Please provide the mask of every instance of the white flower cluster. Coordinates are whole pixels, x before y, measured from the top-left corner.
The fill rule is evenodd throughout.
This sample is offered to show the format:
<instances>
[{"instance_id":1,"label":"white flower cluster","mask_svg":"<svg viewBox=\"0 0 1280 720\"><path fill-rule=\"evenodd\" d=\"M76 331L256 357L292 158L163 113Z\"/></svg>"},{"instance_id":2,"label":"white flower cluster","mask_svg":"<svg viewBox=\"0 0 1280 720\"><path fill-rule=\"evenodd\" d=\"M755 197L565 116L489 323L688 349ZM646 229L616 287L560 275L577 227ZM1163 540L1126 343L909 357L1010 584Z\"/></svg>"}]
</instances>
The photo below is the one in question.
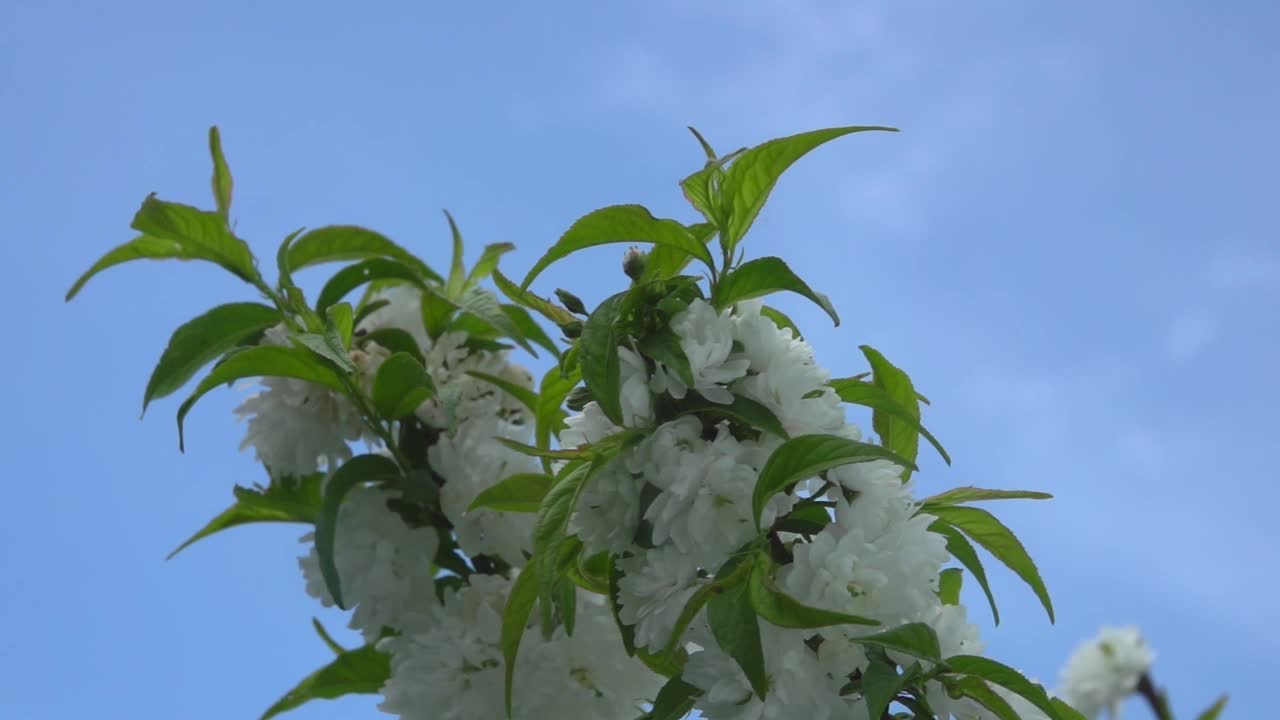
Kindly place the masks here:
<instances>
[{"instance_id":1,"label":"white flower cluster","mask_svg":"<svg viewBox=\"0 0 1280 720\"><path fill-rule=\"evenodd\" d=\"M1068 660L1060 676L1060 692L1066 701L1088 718L1095 718L1105 709L1112 718L1119 717L1119 703L1135 690L1141 678L1151 667L1155 654L1145 643L1136 627L1112 628L1103 628L1096 638L1082 644Z\"/></svg>"},{"instance_id":2,"label":"white flower cluster","mask_svg":"<svg viewBox=\"0 0 1280 720\"><path fill-rule=\"evenodd\" d=\"M383 710L408 718L503 718L504 676L499 639L502 609L512 582L499 576L472 574L466 585L446 592L443 605L436 595L436 558L441 542L436 527L414 527L393 508L398 492L360 485L347 493L338 515L334 556L346 606L353 608L349 626L392 656L392 676L383 689ZM485 554L519 568L531 549L532 515L467 509L479 493L511 474L541 471L536 461L499 443L498 437L529 443L533 432L526 408L508 394L467 372L485 373L528 388L533 384L529 371L508 361L504 353L471 350L463 333L446 332L433 341L423 332L417 291L397 287L380 293L390 303L370 314L357 329L358 336L389 327L405 331L415 340L438 392L414 413L432 432L434 442L427 448L429 464L440 480L440 507L462 552L471 559ZM515 694L519 718L635 718L661 685L661 678L624 654L610 611L600 596L579 592L576 633L569 638L562 627L547 641L535 626L526 633ZM266 378L263 390L236 409L250 420L245 443L274 474L300 475L334 469L352 456L352 444L362 442L377 450L377 440L363 430L359 411L342 395L296 379ZM327 606L333 606L314 546L299 560L308 593ZM369 341L351 355L367 386L389 352ZM264 341L282 346L289 343L284 327L270 329ZM313 532L301 540L313 544Z\"/></svg>"},{"instance_id":3,"label":"white flower cluster","mask_svg":"<svg viewBox=\"0 0 1280 720\"><path fill-rule=\"evenodd\" d=\"M391 652L393 673L383 692L385 700L379 708L409 720L466 720L504 717L504 666L499 644L503 607L512 582L497 576L473 576L468 586L448 593L443 604L432 607L428 630L386 639L378 646ZM546 718L613 718L631 720L642 713L641 708L660 688L662 678L639 667L623 652L611 614L600 596L578 591L575 633L570 638L561 627L546 641L537 626L525 630L515 676L513 716L516 720L540 720Z\"/></svg>"},{"instance_id":4,"label":"white flower cluster","mask_svg":"<svg viewBox=\"0 0 1280 720\"><path fill-rule=\"evenodd\" d=\"M908 622L927 622L936 629L945 654L981 652L976 628L967 622L963 608L942 605L936 594L940 571L949 558L943 537L928 530L934 518L920 513L898 465L879 461L843 466L827 473L831 484L823 489L817 477L799 484L807 498L834 505L834 522L808 540L785 534L793 560L779 571L779 585L801 604L876 619L880 626L841 625L815 630L785 629L760 621L770 691L762 702L752 691L739 666L716 645L702 613L683 640L693 650L682 678L704 692L695 706L710 720L866 717L860 696L839 694L853 673L866 669L869 660L853 639ZM620 553L620 619L635 626L636 644L657 652L671 642L677 619L691 596L710 580L735 551L755 538L750 497L763 463L783 440L763 434L757 438L735 438L726 422L710 427L687 415L662 424L597 475L583 493L570 526L590 551ZM642 356L622 346L622 416L626 425L644 426L654 420L654 396L665 392L678 399L693 391L712 403L729 404L737 394L765 405L791 435L821 433L859 439L809 345L760 312L760 302L745 302L722 312L697 299L669 323L691 365L692 387L660 363L650 377ZM560 434L566 448L592 442L619 431L592 402ZM939 683L929 683L929 700L958 717L989 717L989 712L970 701L952 701ZM766 527L792 507L797 497L779 494L766 507L761 524Z\"/></svg>"}]
</instances>

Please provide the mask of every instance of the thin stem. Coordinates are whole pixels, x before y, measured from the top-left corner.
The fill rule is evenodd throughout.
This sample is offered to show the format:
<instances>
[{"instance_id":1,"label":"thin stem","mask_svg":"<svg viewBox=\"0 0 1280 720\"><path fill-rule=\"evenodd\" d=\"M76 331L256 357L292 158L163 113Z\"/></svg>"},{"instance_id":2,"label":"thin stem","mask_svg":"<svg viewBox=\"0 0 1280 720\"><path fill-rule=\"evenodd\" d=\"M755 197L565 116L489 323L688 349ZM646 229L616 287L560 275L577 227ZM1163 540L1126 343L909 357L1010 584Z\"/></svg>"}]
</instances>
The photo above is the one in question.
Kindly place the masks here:
<instances>
[{"instance_id":1,"label":"thin stem","mask_svg":"<svg viewBox=\"0 0 1280 720\"><path fill-rule=\"evenodd\" d=\"M1169 707L1166 693L1154 685L1149 673L1144 673L1139 680L1136 690L1147 701L1158 720L1173 720L1173 716Z\"/></svg>"}]
</instances>

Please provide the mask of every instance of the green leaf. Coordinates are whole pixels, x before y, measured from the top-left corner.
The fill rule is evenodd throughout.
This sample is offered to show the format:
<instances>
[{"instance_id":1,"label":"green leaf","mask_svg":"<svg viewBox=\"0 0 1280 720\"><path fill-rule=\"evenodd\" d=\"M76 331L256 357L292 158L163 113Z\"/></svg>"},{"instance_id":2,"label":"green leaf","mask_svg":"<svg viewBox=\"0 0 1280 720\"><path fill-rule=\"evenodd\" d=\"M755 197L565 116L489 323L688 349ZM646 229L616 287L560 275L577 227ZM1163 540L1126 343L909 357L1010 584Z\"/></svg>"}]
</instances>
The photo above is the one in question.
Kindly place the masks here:
<instances>
[{"instance_id":1,"label":"green leaf","mask_svg":"<svg viewBox=\"0 0 1280 720\"><path fill-rule=\"evenodd\" d=\"M1217 720L1228 701L1228 695L1223 695L1216 700L1210 707L1197 716L1197 720Z\"/></svg>"},{"instance_id":2,"label":"green leaf","mask_svg":"<svg viewBox=\"0 0 1280 720\"><path fill-rule=\"evenodd\" d=\"M724 651L738 663L757 696L764 700L768 689L768 682L756 611L752 606L747 582L738 582L713 595L707 602L707 618L716 641Z\"/></svg>"},{"instance_id":3,"label":"green leaf","mask_svg":"<svg viewBox=\"0 0 1280 720\"><path fill-rule=\"evenodd\" d=\"M558 460L573 460L580 459L585 456L585 452L577 449L555 449L535 447L506 438L498 437L498 441L505 446L528 456Z\"/></svg>"},{"instance_id":4,"label":"green leaf","mask_svg":"<svg viewBox=\"0 0 1280 720\"><path fill-rule=\"evenodd\" d=\"M327 589L338 608L348 609L342 598L339 575L334 556L336 535L340 508L347 493L358 484L395 479L401 476L399 470L393 461L381 455L366 454L353 457L331 474L325 485L322 512L316 526L314 542L319 564Z\"/></svg>"},{"instance_id":5,"label":"green leaf","mask_svg":"<svg viewBox=\"0 0 1280 720\"><path fill-rule=\"evenodd\" d=\"M308 232L294 242L289 249L287 257L289 271L295 272L306 267L331 262L385 258L396 260L414 269L422 279L440 283L444 282L440 276L414 255L379 233L362 227L349 225L329 225Z\"/></svg>"},{"instance_id":6,"label":"green leaf","mask_svg":"<svg viewBox=\"0 0 1280 720\"><path fill-rule=\"evenodd\" d=\"M491 384L511 396L522 404L532 413L536 412L537 398L533 391L509 380L485 373L468 370L465 374Z\"/></svg>"},{"instance_id":7,"label":"green leaf","mask_svg":"<svg viewBox=\"0 0 1280 720\"><path fill-rule=\"evenodd\" d=\"M762 257L748 262L722 276L713 296L715 306L722 309L737 302L759 297L781 291L790 291L806 297L821 307L831 318L837 327L840 323L839 317L827 296L813 290L791 270L784 261L776 257Z\"/></svg>"},{"instance_id":8,"label":"green leaf","mask_svg":"<svg viewBox=\"0 0 1280 720\"><path fill-rule=\"evenodd\" d=\"M390 301L386 299L378 299L370 301L366 296L357 305L357 309L353 321L354 326L358 327L366 319L375 312L389 305Z\"/></svg>"},{"instance_id":9,"label":"green leaf","mask_svg":"<svg viewBox=\"0 0 1280 720\"><path fill-rule=\"evenodd\" d=\"M725 175L724 164L729 158L710 161L701 169L681 180L680 185L686 200L712 225L718 228L725 226L724 209L721 205L720 191Z\"/></svg>"},{"instance_id":10,"label":"green leaf","mask_svg":"<svg viewBox=\"0 0 1280 720\"><path fill-rule=\"evenodd\" d=\"M475 287L465 290L457 300L456 304L460 310L476 317L500 332L504 336L509 338L527 352L536 357L537 353L530 345L520 330L504 311L494 295L483 288Z\"/></svg>"},{"instance_id":11,"label":"green leaf","mask_svg":"<svg viewBox=\"0 0 1280 720\"><path fill-rule=\"evenodd\" d=\"M906 411L914 422L914 426L897 418L892 414L879 410L873 411L873 428L880 437L881 444L914 463L918 453L918 431L920 412L915 390L907 374L888 362L883 355L868 345L862 345L861 349L872 367L873 384L884 390L886 394ZM904 484L909 478L910 472L902 474Z\"/></svg>"},{"instance_id":12,"label":"green leaf","mask_svg":"<svg viewBox=\"0 0 1280 720\"><path fill-rule=\"evenodd\" d=\"M527 289L532 282L546 267L578 250L603 244L644 242L673 247L703 261L710 268L715 267L712 258L706 247L683 225L673 220L655 218L647 209L639 205L617 205L597 210L579 219L532 268L521 283L521 288Z\"/></svg>"},{"instance_id":13,"label":"green leaf","mask_svg":"<svg viewBox=\"0 0 1280 720\"><path fill-rule=\"evenodd\" d=\"M512 475L480 492L466 510L470 511L479 508L487 508L507 512L538 512L545 497L552 486L553 478L547 474L522 473Z\"/></svg>"},{"instance_id":14,"label":"green leaf","mask_svg":"<svg viewBox=\"0 0 1280 720\"><path fill-rule=\"evenodd\" d=\"M940 572L938 596L944 605L959 605L959 598L963 581L963 571L959 568L946 568Z\"/></svg>"},{"instance_id":15,"label":"green leaf","mask_svg":"<svg viewBox=\"0 0 1280 720\"><path fill-rule=\"evenodd\" d=\"M640 353L666 366L668 370L673 371L686 387L693 388L694 382L690 362L680 344L680 338L669 328L664 328L659 331L642 337L636 345Z\"/></svg>"},{"instance_id":16,"label":"green leaf","mask_svg":"<svg viewBox=\"0 0 1280 720\"><path fill-rule=\"evenodd\" d=\"M449 275L445 287L445 294L450 300L460 297L465 285L465 271L463 261L463 240L454 219L448 211L443 210L450 228L452 243L452 257Z\"/></svg>"},{"instance_id":17,"label":"green leaf","mask_svg":"<svg viewBox=\"0 0 1280 720\"><path fill-rule=\"evenodd\" d=\"M313 617L312 622L313 627L322 640L328 648L338 656L348 651L343 646L336 642L323 625L317 618Z\"/></svg>"},{"instance_id":18,"label":"green leaf","mask_svg":"<svg viewBox=\"0 0 1280 720\"><path fill-rule=\"evenodd\" d=\"M145 235L141 235L128 242L116 247L104 255L79 277L65 295L65 300L70 301L92 277L107 268L127 262L143 259L209 259L195 251L175 241Z\"/></svg>"},{"instance_id":19,"label":"green leaf","mask_svg":"<svg viewBox=\"0 0 1280 720\"><path fill-rule=\"evenodd\" d=\"M342 268L325 283L315 303L317 312L323 313L328 307L340 301L353 290L368 283L376 281L398 281L408 283L420 288L425 284L418 271L406 263L396 260L379 257L374 257Z\"/></svg>"},{"instance_id":20,"label":"green leaf","mask_svg":"<svg viewBox=\"0 0 1280 720\"><path fill-rule=\"evenodd\" d=\"M753 223L778 179L795 161L822 144L847 134L872 130L897 131L893 128L874 126L855 126L818 130L772 140L745 151L730 166L721 185L721 196L730 213L722 240L727 255L732 255L732 251Z\"/></svg>"},{"instance_id":21,"label":"green leaf","mask_svg":"<svg viewBox=\"0 0 1280 720\"><path fill-rule=\"evenodd\" d=\"M152 400L169 395L183 386L200 368L239 345L242 341L280 322L280 313L274 308L261 304L245 302L220 305L184 324L173 333L148 382L144 396L143 413Z\"/></svg>"},{"instance_id":22,"label":"green leaf","mask_svg":"<svg viewBox=\"0 0 1280 720\"><path fill-rule=\"evenodd\" d=\"M679 403L677 416L693 413L702 413L726 418L742 423L784 439L790 437L776 415L766 406L745 396L734 394L733 402L727 405L712 402L695 393L689 395Z\"/></svg>"},{"instance_id":23,"label":"green leaf","mask_svg":"<svg viewBox=\"0 0 1280 720\"><path fill-rule=\"evenodd\" d=\"M323 474L317 473L300 479L286 478L274 480L264 489L237 486L232 490L237 501L214 518L169 554L165 560L171 559L192 544L215 533L243 524L267 522L315 523L319 517L322 505L321 489L324 478Z\"/></svg>"},{"instance_id":24,"label":"green leaf","mask_svg":"<svg viewBox=\"0 0 1280 720\"><path fill-rule=\"evenodd\" d=\"M893 699L915 679L915 673L909 672L899 674L896 666L882 653L870 654L868 667L862 674L862 682L861 691L868 708L867 717L877 720L883 716Z\"/></svg>"},{"instance_id":25,"label":"green leaf","mask_svg":"<svg viewBox=\"0 0 1280 720\"><path fill-rule=\"evenodd\" d=\"M793 508L788 514L776 521L772 529L779 531L813 535L821 531L824 527L832 522L832 518L827 508L821 505L801 503Z\"/></svg>"},{"instance_id":26,"label":"green leaf","mask_svg":"<svg viewBox=\"0 0 1280 720\"><path fill-rule=\"evenodd\" d=\"M493 273L493 279L498 289L514 303L538 312L558 326L563 326L577 320L568 310L517 285L495 269Z\"/></svg>"},{"instance_id":27,"label":"green leaf","mask_svg":"<svg viewBox=\"0 0 1280 720\"><path fill-rule=\"evenodd\" d=\"M935 631L925 623L914 622L901 625L891 629L870 635L854 638L854 642L900 652L934 662L941 662L941 652Z\"/></svg>"},{"instance_id":28,"label":"green leaf","mask_svg":"<svg viewBox=\"0 0 1280 720\"><path fill-rule=\"evenodd\" d=\"M269 708L259 720L266 720L315 699L333 699L351 694L377 694L389 678L391 673L390 655L380 651L372 644L342 653L329 664L307 677Z\"/></svg>"},{"instance_id":29,"label":"green leaf","mask_svg":"<svg viewBox=\"0 0 1280 720\"><path fill-rule=\"evenodd\" d=\"M512 696L515 665L519 647L531 614L533 606L538 597L538 578L540 573L536 560L531 560L524 570L520 572L512 586L503 614L500 639L505 664L505 681L504 685L506 713L509 719L512 714Z\"/></svg>"},{"instance_id":30,"label":"green leaf","mask_svg":"<svg viewBox=\"0 0 1280 720\"><path fill-rule=\"evenodd\" d=\"M670 678L659 691L654 700L653 706L644 720L681 720L692 710L697 697L703 693L700 689L684 681L678 677Z\"/></svg>"},{"instance_id":31,"label":"green leaf","mask_svg":"<svg viewBox=\"0 0 1280 720\"><path fill-rule=\"evenodd\" d=\"M946 540L946 547L949 553L967 569L975 577L986 596L992 611L994 624L998 626L1000 621L997 606L986 575L984 567L976 551L963 533L940 519L931 524L929 530L943 536Z\"/></svg>"},{"instance_id":32,"label":"green leaf","mask_svg":"<svg viewBox=\"0 0 1280 720\"><path fill-rule=\"evenodd\" d=\"M311 382L321 387L341 392L344 388L341 376L319 358L307 351L291 347L264 345L240 350L224 357L197 386L195 390L180 406L177 416L180 444L180 450L184 449L183 424L186 415L199 399L218 386L248 377L287 377Z\"/></svg>"},{"instance_id":33,"label":"green leaf","mask_svg":"<svg viewBox=\"0 0 1280 720\"><path fill-rule=\"evenodd\" d=\"M748 584L749 602L755 613L767 621L780 627L806 629L848 624L876 626L880 624L878 620L806 606L788 595L777 586L773 576L777 568L771 558L765 553L757 553Z\"/></svg>"},{"instance_id":34,"label":"green leaf","mask_svg":"<svg viewBox=\"0 0 1280 720\"><path fill-rule=\"evenodd\" d=\"M436 389L431 378L421 363L409 353L398 352L388 357L379 367L374 380L372 392L373 406L380 416L388 420L394 420L411 414L424 402L435 395Z\"/></svg>"},{"instance_id":35,"label":"green leaf","mask_svg":"<svg viewBox=\"0 0 1280 720\"><path fill-rule=\"evenodd\" d=\"M567 377L562 376L557 367L552 366L542 378L538 395L535 416L535 442L537 447L550 450L550 439L564 428L567 415L562 407L567 396L579 384L580 376L576 370ZM544 461L544 465L549 466L549 461Z\"/></svg>"},{"instance_id":36,"label":"green leaf","mask_svg":"<svg viewBox=\"0 0 1280 720\"><path fill-rule=\"evenodd\" d=\"M1036 566L1021 543L1011 531L988 512L979 508L958 506L935 506L928 512L962 531L1012 570L1030 586L1046 610L1051 622L1054 622L1054 613L1050 597Z\"/></svg>"},{"instance_id":37,"label":"green leaf","mask_svg":"<svg viewBox=\"0 0 1280 720\"><path fill-rule=\"evenodd\" d=\"M417 342L411 334L399 328L387 327L368 332L357 339L362 345L372 341L394 354L404 353L410 355L421 364L426 363L421 351Z\"/></svg>"},{"instance_id":38,"label":"green leaf","mask_svg":"<svg viewBox=\"0 0 1280 720\"><path fill-rule=\"evenodd\" d=\"M607 418L617 426L623 426L620 392L620 361L618 351L620 339L614 325L620 305L626 295L625 291L612 296L601 303L586 321L579 341L581 374L584 381Z\"/></svg>"},{"instance_id":39,"label":"green leaf","mask_svg":"<svg viewBox=\"0 0 1280 720\"><path fill-rule=\"evenodd\" d=\"M870 408L890 420L902 423L925 437L948 465L952 464L950 457L939 441L920 423L918 405L913 401L908 405L903 405L884 388L869 382L844 378L833 380L829 384L843 401Z\"/></svg>"},{"instance_id":40,"label":"green leaf","mask_svg":"<svg viewBox=\"0 0 1280 720\"><path fill-rule=\"evenodd\" d=\"M753 514L757 527L765 504L773 495L787 486L839 466L855 463L882 459L890 461L910 469L916 469L913 463L880 446L859 442L833 435L814 434L798 436L786 441L771 454L762 469L753 493Z\"/></svg>"},{"instance_id":41,"label":"green leaf","mask_svg":"<svg viewBox=\"0 0 1280 720\"><path fill-rule=\"evenodd\" d=\"M337 335L336 340L340 343L341 347L346 348L350 346L353 338L354 324L354 312L352 307L349 303L342 302L328 306L324 311L328 328Z\"/></svg>"},{"instance_id":42,"label":"green leaf","mask_svg":"<svg viewBox=\"0 0 1280 720\"><path fill-rule=\"evenodd\" d=\"M954 678L944 677L943 681L948 690L958 692L961 696L971 698L989 710L1000 720L1021 720L1021 717L1003 697L998 694L983 680L976 677L964 676Z\"/></svg>"},{"instance_id":43,"label":"green leaf","mask_svg":"<svg viewBox=\"0 0 1280 720\"><path fill-rule=\"evenodd\" d=\"M213 165L212 182L212 189L218 214L224 218L228 217L232 197L233 183L231 174L223 152L219 129L215 126L211 126L209 132L209 147Z\"/></svg>"},{"instance_id":44,"label":"green leaf","mask_svg":"<svg viewBox=\"0 0 1280 720\"><path fill-rule=\"evenodd\" d=\"M466 286L475 285L491 275L496 269L502 255L515 250L515 245L507 242L486 245L480 257L472 268L466 279Z\"/></svg>"},{"instance_id":45,"label":"green leaf","mask_svg":"<svg viewBox=\"0 0 1280 720\"><path fill-rule=\"evenodd\" d=\"M213 261L249 283L260 279L252 253L246 243L232 234L224 217L218 213L202 211L190 206L158 200L153 194L146 199L132 221L132 228L148 236L178 243L189 251L192 257Z\"/></svg>"},{"instance_id":46,"label":"green leaf","mask_svg":"<svg viewBox=\"0 0 1280 720\"><path fill-rule=\"evenodd\" d=\"M661 245L653 248L648 254L643 274L638 282L643 283L654 280L663 280L680 274L693 258L689 253L669 245ZM701 244L706 245L716 235L717 231L716 227L709 223L698 223L685 227Z\"/></svg>"},{"instance_id":47,"label":"green leaf","mask_svg":"<svg viewBox=\"0 0 1280 720\"><path fill-rule=\"evenodd\" d=\"M768 306L762 306L760 311L762 316L766 317L772 320L779 329L788 329L792 330L794 339L802 339L802 335L797 325L790 318L780 311Z\"/></svg>"},{"instance_id":48,"label":"green leaf","mask_svg":"<svg viewBox=\"0 0 1280 720\"><path fill-rule=\"evenodd\" d=\"M1030 681L1013 668L988 658L970 655L958 655L946 659L946 664L952 672L979 678L1009 690L1030 702L1051 718L1056 718L1058 714L1043 687Z\"/></svg>"},{"instance_id":49,"label":"green leaf","mask_svg":"<svg viewBox=\"0 0 1280 720\"><path fill-rule=\"evenodd\" d=\"M927 512L933 507L957 505L970 502L991 500L1012 499L1053 499L1051 494L1037 491L1017 490L1002 490L986 489L969 486L964 486L945 491L926 498L921 501L921 510Z\"/></svg>"},{"instance_id":50,"label":"green leaf","mask_svg":"<svg viewBox=\"0 0 1280 720\"><path fill-rule=\"evenodd\" d=\"M688 126L687 129L693 134L706 155L708 162L713 162L717 160L717 156L707 140L692 126Z\"/></svg>"},{"instance_id":51,"label":"green leaf","mask_svg":"<svg viewBox=\"0 0 1280 720\"><path fill-rule=\"evenodd\" d=\"M567 577L563 577L557 582L554 596L556 609L559 614L561 624L564 628L566 635L572 636L575 628L576 616L577 586Z\"/></svg>"},{"instance_id":52,"label":"green leaf","mask_svg":"<svg viewBox=\"0 0 1280 720\"><path fill-rule=\"evenodd\" d=\"M1050 701L1057 712L1058 716L1058 720L1088 720L1084 715L1063 701L1055 697L1050 697ZM1197 720L1214 720L1214 718L1201 718ZM1225 702L1225 697L1221 699Z\"/></svg>"},{"instance_id":53,"label":"green leaf","mask_svg":"<svg viewBox=\"0 0 1280 720\"><path fill-rule=\"evenodd\" d=\"M318 356L330 362L339 369L347 373L355 372L356 368L349 354L336 334L302 333L290 335L290 340L300 347L309 350Z\"/></svg>"},{"instance_id":54,"label":"green leaf","mask_svg":"<svg viewBox=\"0 0 1280 720\"><path fill-rule=\"evenodd\" d=\"M620 617L620 605L619 598L620 594L619 581L624 575L617 566L617 557L610 554L607 571L609 589L608 598L610 607L615 623L619 630L625 652L630 657L636 655L636 648L634 642L634 627L623 622Z\"/></svg>"},{"instance_id":55,"label":"green leaf","mask_svg":"<svg viewBox=\"0 0 1280 720\"><path fill-rule=\"evenodd\" d=\"M534 343L546 349L555 357L559 358L560 354L559 349L555 343L525 309L517 305L511 304L501 304L501 309L521 335L527 338Z\"/></svg>"}]
</instances>

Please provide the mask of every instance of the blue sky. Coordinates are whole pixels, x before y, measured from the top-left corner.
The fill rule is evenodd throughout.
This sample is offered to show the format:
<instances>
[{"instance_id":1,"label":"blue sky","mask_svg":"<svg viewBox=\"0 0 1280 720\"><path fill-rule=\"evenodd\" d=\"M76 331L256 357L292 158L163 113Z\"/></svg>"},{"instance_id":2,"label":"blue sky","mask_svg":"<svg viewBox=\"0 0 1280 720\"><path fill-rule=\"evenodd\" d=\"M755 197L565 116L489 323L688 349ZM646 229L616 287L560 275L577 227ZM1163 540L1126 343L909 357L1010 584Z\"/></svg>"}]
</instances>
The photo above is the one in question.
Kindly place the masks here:
<instances>
[{"instance_id":1,"label":"blue sky","mask_svg":"<svg viewBox=\"0 0 1280 720\"><path fill-rule=\"evenodd\" d=\"M891 124L903 133L850 136L803 160L786 176L744 247L750 255L780 254L839 307L845 323L834 330L815 307L783 301L835 373L861 371L857 345L869 342L910 372L933 403L925 419L956 459L951 469L931 458L918 478L924 494L962 484L1049 490L1057 500L994 507L1036 556L1059 610L1055 627L1011 573L992 570L1004 622L994 631L976 586L965 593L994 655L1051 684L1072 647L1105 624L1140 624L1159 655L1155 669L1182 717L1192 717L1223 690L1233 693L1229 717L1262 717L1280 640L1273 618L1280 556L1272 451L1280 345L1280 258L1275 210L1280 10L1265 2L972 3L706 2L515 4L503 8L457 3L141 3L9 2L0 7L0 214L6 223L4 305L16 311L15 346L4 361L11 404L6 519L0 526L5 644L0 651L0 717L22 720L77 718L251 718L327 657L307 622L314 613L339 628L304 595L296 564L298 527L230 531L164 563L169 549L229 503L231 485L260 480L230 412L238 393L211 394L190 416L187 454L178 453L170 399L137 421L145 381L172 328L214 304L251 297L247 288L209 265L136 263L98 277L71 306L61 302L69 282L105 250L129 238L128 221L146 193L208 206L207 126L220 124L236 182L236 225L267 263L279 238L302 225L359 222L388 234L438 266L447 264L446 206L471 243L516 242L503 267L521 273L577 216L602 205L639 201L665 217L692 218L675 185L702 157L684 126L697 125L721 151L832 124ZM537 288L572 287L592 304L621 284L616 250L600 248L552 268ZM374 717L370 696L307 705L296 718Z\"/></svg>"}]
</instances>

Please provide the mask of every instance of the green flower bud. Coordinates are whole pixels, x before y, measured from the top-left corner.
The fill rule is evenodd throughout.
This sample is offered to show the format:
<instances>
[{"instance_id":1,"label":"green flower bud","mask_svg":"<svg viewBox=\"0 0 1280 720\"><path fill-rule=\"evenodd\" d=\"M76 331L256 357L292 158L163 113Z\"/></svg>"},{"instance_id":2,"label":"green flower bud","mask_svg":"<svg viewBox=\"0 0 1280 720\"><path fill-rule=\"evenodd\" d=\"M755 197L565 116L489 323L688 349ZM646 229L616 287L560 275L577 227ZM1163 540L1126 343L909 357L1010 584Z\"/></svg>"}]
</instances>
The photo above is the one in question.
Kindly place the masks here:
<instances>
[{"instance_id":1,"label":"green flower bud","mask_svg":"<svg viewBox=\"0 0 1280 720\"><path fill-rule=\"evenodd\" d=\"M584 315L589 315L581 299L575 295L563 289L556 289L554 292L566 309L575 314Z\"/></svg>"}]
</instances>

